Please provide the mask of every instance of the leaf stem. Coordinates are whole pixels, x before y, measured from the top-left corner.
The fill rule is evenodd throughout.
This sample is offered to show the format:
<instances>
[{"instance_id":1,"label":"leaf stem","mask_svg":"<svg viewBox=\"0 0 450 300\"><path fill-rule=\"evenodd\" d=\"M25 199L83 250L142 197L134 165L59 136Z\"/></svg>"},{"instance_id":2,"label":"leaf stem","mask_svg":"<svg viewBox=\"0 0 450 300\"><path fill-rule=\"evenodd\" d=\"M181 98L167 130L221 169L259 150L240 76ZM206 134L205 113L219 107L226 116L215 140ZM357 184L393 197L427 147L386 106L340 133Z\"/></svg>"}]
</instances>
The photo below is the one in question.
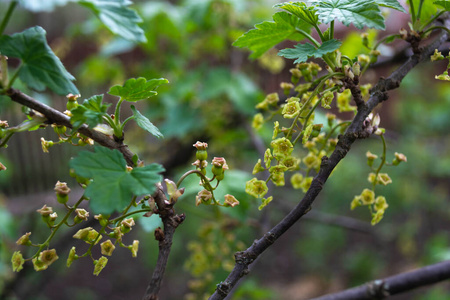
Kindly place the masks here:
<instances>
[{"instance_id":1,"label":"leaf stem","mask_svg":"<svg viewBox=\"0 0 450 300\"><path fill-rule=\"evenodd\" d=\"M309 40L318 48L322 45L321 44L309 34L303 30L297 28L296 30L303 35ZM321 33L319 29L317 29L319 33L320 32L319 36L320 34L323 38L323 34L322 36Z\"/></svg>"},{"instance_id":2,"label":"leaf stem","mask_svg":"<svg viewBox=\"0 0 450 300\"><path fill-rule=\"evenodd\" d=\"M412 0L408 0L408 1L410 5L410 12L412 20L413 27L415 27L416 19L415 11L413 2Z\"/></svg>"},{"instance_id":3,"label":"leaf stem","mask_svg":"<svg viewBox=\"0 0 450 300\"><path fill-rule=\"evenodd\" d=\"M450 33L450 29L446 27L442 26L434 26L427 29L427 30L423 32L421 36L423 36L427 33L433 30L440 29L445 30L449 33Z\"/></svg>"},{"instance_id":4,"label":"leaf stem","mask_svg":"<svg viewBox=\"0 0 450 300\"><path fill-rule=\"evenodd\" d=\"M373 50L376 50L379 46L381 44L388 39L394 36L399 37L401 37L400 34L395 34L393 35L389 35L383 38L379 41L377 43L373 48Z\"/></svg>"},{"instance_id":5,"label":"leaf stem","mask_svg":"<svg viewBox=\"0 0 450 300\"><path fill-rule=\"evenodd\" d=\"M17 1L12 1L9 6L7 11L0 26L0 35L3 35L3 33L8 23L15 8L17 4Z\"/></svg>"},{"instance_id":6,"label":"leaf stem","mask_svg":"<svg viewBox=\"0 0 450 300\"><path fill-rule=\"evenodd\" d=\"M422 7L424 0L420 0L420 2L417 14L417 19L420 20L421 15Z\"/></svg>"},{"instance_id":7,"label":"leaf stem","mask_svg":"<svg viewBox=\"0 0 450 300\"><path fill-rule=\"evenodd\" d=\"M329 31L329 40L333 39L334 35L334 22L336 21L332 20L330 24Z\"/></svg>"},{"instance_id":8,"label":"leaf stem","mask_svg":"<svg viewBox=\"0 0 450 300\"><path fill-rule=\"evenodd\" d=\"M381 134L380 137L382 139L383 147L383 152L381 158L382 160L379 166L376 171L374 183L373 181L373 190L375 190L376 183L378 176L379 173L384 165L386 161L386 143L383 134Z\"/></svg>"}]
</instances>

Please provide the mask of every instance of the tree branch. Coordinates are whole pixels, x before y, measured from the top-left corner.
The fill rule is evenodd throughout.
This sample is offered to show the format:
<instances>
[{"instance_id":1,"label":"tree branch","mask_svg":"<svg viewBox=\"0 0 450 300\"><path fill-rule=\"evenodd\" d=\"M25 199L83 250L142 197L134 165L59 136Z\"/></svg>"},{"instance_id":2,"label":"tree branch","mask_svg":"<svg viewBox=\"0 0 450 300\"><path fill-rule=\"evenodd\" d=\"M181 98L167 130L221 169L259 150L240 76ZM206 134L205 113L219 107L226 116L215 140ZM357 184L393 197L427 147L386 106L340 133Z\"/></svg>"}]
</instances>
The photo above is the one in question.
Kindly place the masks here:
<instances>
[{"instance_id":1,"label":"tree branch","mask_svg":"<svg viewBox=\"0 0 450 300\"><path fill-rule=\"evenodd\" d=\"M450 278L450 261L446 261L428 266L409 272L400 274L383 279L370 282L360 286L336 293L312 299L313 300L359 300L384 299L390 296L402 293L410 290L439 282Z\"/></svg>"},{"instance_id":2,"label":"tree branch","mask_svg":"<svg viewBox=\"0 0 450 300\"><path fill-rule=\"evenodd\" d=\"M428 58L439 45L448 39L448 33L443 31L434 41L421 52L414 55L386 79L381 79L371 91L371 96L366 105L361 105L358 109L357 115L347 129L344 135L339 136L339 141L330 158L322 157L322 161L319 172L314 178L310 187L299 204L274 227L261 238L253 243L247 250L235 253L235 266L224 282L218 284L215 293L208 299L213 300L224 299L241 278L249 273L249 265L305 214L310 210L312 204L322 189L326 181L335 167L347 154L356 139L367 137L367 133L363 131L363 123L371 111L380 103L388 98L387 91L397 88L404 77L420 62Z\"/></svg>"},{"instance_id":3,"label":"tree branch","mask_svg":"<svg viewBox=\"0 0 450 300\"><path fill-rule=\"evenodd\" d=\"M158 189L154 196L155 202L157 203L159 210L159 214L163 222L164 227L164 231L159 228L155 230L155 239L159 241L159 252L157 262L151 279L144 296L142 300L157 300L159 291L167 264L172 244L173 236L177 227L185 220L185 214L178 215L174 214L173 205L168 202L166 196L160 187Z\"/></svg>"},{"instance_id":4,"label":"tree branch","mask_svg":"<svg viewBox=\"0 0 450 300\"><path fill-rule=\"evenodd\" d=\"M70 122L70 118L66 115L57 110L42 103L16 89L11 89L7 91L7 95L14 101L41 113L47 118L50 123L65 126L69 128L74 128ZM127 148L129 147L121 142L117 142L106 135L95 130L89 129L87 125L82 125L77 131L103 146L112 149L116 149L120 151L129 165L134 166L132 158L134 154Z\"/></svg>"}]
</instances>

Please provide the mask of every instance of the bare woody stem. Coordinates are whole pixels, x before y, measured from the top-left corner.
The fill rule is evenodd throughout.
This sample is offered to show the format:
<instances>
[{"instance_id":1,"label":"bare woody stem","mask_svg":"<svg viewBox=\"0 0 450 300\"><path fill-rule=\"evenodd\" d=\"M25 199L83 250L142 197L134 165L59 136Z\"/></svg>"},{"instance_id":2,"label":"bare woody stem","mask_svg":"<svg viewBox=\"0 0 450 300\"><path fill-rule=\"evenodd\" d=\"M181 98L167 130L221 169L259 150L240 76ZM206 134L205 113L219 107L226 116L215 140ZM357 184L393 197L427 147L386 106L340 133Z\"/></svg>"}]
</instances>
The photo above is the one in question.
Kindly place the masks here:
<instances>
[{"instance_id":1,"label":"bare woody stem","mask_svg":"<svg viewBox=\"0 0 450 300\"><path fill-rule=\"evenodd\" d=\"M68 116L55 109L44 104L27 95L16 89L9 89L6 94L14 101L20 104L35 110L39 112L45 116L51 124L63 125L69 128L73 127ZM86 125L82 125L78 130L78 132L92 139L96 142L105 147L112 149L116 149L120 151L126 160L128 165L133 166L133 153L127 148L129 147L121 142L116 141L105 135L97 131L90 129Z\"/></svg>"},{"instance_id":2,"label":"bare woody stem","mask_svg":"<svg viewBox=\"0 0 450 300\"><path fill-rule=\"evenodd\" d=\"M224 299L241 278L249 273L249 265L293 225L304 215L310 210L313 203L333 170L349 151L353 143L358 139L368 137L367 133L363 131L363 123L371 111L380 103L388 99L387 91L397 88L402 80L416 65L430 56L436 48L447 40L449 35L445 30L428 46L420 53L414 55L405 63L395 71L386 79L380 79L376 86L371 90L371 96L366 105L358 105L358 110L357 114L350 125L347 129L344 135L339 136L339 141L330 158L323 156L319 172L313 180L311 186L299 204L274 227L262 237L254 242L249 248L244 251L235 253L235 266L224 282L219 283L215 292L209 299L212 300Z\"/></svg>"},{"instance_id":3,"label":"bare woody stem","mask_svg":"<svg viewBox=\"0 0 450 300\"><path fill-rule=\"evenodd\" d=\"M450 261L445 261L432 265L428 266L409 272L396 275L382 279L376 280L354 288L312 299L313 300L361 300L382 299L414 289L439 282L450 278Z\"/></svg>"}]
</instances>

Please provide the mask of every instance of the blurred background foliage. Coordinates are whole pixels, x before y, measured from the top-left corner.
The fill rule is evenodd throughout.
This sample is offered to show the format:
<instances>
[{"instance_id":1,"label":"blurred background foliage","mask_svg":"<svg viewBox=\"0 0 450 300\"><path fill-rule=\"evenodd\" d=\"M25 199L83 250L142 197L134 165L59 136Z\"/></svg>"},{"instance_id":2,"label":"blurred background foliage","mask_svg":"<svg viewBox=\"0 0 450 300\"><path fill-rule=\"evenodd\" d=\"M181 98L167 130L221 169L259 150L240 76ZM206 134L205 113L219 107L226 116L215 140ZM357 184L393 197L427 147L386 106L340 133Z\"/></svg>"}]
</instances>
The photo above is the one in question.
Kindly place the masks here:
<instances>
[{"instance_id":1,"label":"blurred background foliage","mask_svg":"<svg viewBox=\"0 0 450 300\"><path fill-rule=\"evenodd\" d=\"M113 84L121 84L130 77L168 78L171 84L160 87L158 96L141 105L140 110L157 125L166 138L159 141L137 128L128 128L124 141L147 163L160 162L167 168L165 176L175 180L194 162L194 143L198 140L208 142L210 156L225 156L230 167L220 190L222 194L234 194L241 204L232 209L203 206L195 207L195 195L199 189L198 180L192 177L185 181L186 193L177 204L177 212L186 212L187 220L177 229L160 299L204 299L233 267L233 252L246 248L281 219L299 200L300 192L287 186L271 190L275 200L262 211L257 210L259 204L244 192L245 181L250 179L253 166L261 155L261 141L268 141L273 133L269 125L256 134L250 126L255 105L268 93L281 92L279 83L289 81L291 62L286 62L272 51L256 61L248 61L248 53L230 46L235 39L259 22L270 19L275 1L263 0L186 0L181 1L136 1L132 7L141 15L147 43L137 44L113 35L96 18L72 3L39 14L18 8L6 33L18 32L30 26L40 25L47 31L49 44L74 76L83 99L106 92ZM388 144L388 160L392 159L394 151L404 153L408 158L408 163L387 170L394 183L376 191L387 198L389 207L382 222L374 227L370 227L370 215L366 209L350 210L350 202L368 183L366 179L370 170L366 163L365 151L381 155L382 142L376 137L356 143L347 158L338 166L314 205L313 210L264 254L236 290L231 299L304 299L450 258L450 212L448 208L450 168L449 135L450 85L433 79L445 67L438 64L426 64L417 68L406 77L400 89L390 93L391 98L378 109ZM157 217L139 219L142 226L133 230L133 237L141 241L138 258L132 258L126 250L116 252L99 278L92 275L92 264L86 260L77 261L69 270L65 266L65 260L73 241L69 230L56 245L60 258L49 270L36 274L29 265L19 274L12 273L9 262L17 237L32 230L34 239L44 239L48 233L35 212L45 202L58 209L52 189L57 179L76 186L68 175L67 159L80 150L59 145L43 155L40 149L40 137L56 138L48 129L13 137L9 148L0 152L0 159L9 169L0 173L0 290L7 299L129 299L143 295L157 257L157 245L152 232L161 223ZM438 300L448 299L450 287L447 282L438 286L391 299ZM16 125L21 119L19 106L4 98L0 102L1 117ZM342 27L341 37L348 36L343 51L353 57L361 43L359 32L350 34ZM373 83L382 75L387 76L399 62L393 61L367 73L365 83ZM66 99L49 94L37 94L17 85L32 96L63 110ZM389 59L390 53L407 46L399 42L384 50L382 58ZM0 12L4 12L8 3L1 1ZM376 33L369 32L370 39L376 39ZM396 32L405 23L391 29Z\"/></svg>"}]
</instances>

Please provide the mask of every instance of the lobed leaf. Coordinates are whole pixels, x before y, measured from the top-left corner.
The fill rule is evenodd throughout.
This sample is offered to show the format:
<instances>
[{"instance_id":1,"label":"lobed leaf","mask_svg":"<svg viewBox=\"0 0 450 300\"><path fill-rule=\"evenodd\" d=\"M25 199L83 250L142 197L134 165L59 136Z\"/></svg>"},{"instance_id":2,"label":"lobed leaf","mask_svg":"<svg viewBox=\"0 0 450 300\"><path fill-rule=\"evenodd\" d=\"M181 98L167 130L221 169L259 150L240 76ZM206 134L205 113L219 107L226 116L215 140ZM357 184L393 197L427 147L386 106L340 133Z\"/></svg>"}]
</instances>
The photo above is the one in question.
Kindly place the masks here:
<instances>
[{"instance_id":1,"label":"lobed leaf","mask_svg":"<svg viewBox=\"0 0 450 300\"><path fill-rule=\"evenodd\" d=\"M341 42L335 39L333 39L324 42L319 48L314 47L313 45L308 43L304 44L298 44L293 47L295 48L289 48L279 51L278 55L290 59L296 59L293 64L299 63L306 62L309 57L319 58L328 53L332 52L340 47Z\"/></svg>"},{"instance_id":2,"label":"lobed leaf","mask_svg":"<svg viewBox=\"0 0 450 300\"><path fill-rule=\"evenodd\" d=\"M131 109L132 109L135 120L138 126L147 131L158 138L162 138L164 137L162 133L160 131L148 118L143 115L136 109L134 105L131 105Z\"/></svg>"},{"instance_id":3,"label":"lobed leaf","mask_svg":"<svg viewBox=\"0 0 450 300\"><path fill-rule=\"evenodd\" d=\"M117 150L113 150L103 147L95 147L95 152L83 151L75 158L70 161L70 166L75 172L79 176L93 179L86 189L85 196L90 198L90 205L94 213L98 213L109 214L115 211L119 211L129 204L133 196L140 196L146 194L151 194L155 192L157 183L161 181L162 177L159 173L163 172L164 168L158 164L152 164L128 171L126 167L126 162L121 153Z\"/></svg>"},{"instance_id":4,"label":"lobed leaf","mask_svg":"<svg viewBox=\"0 0 450 300\"><path fill-rule=\"evenodd\" d=\"M81 5L86 7L92 11L102 22L106 26L114 33L128 40L145 43L147 40L143 30L137 25L143 21L136 12L128 7L132 2L128 0L80 0L76 1Z\"/></svg>"},{"instance_id":5,"label":"lobed leaf","mask_svg":"<svg viewBox=\"0 0 450 300\"><path fill-rule=\"evenodd\" d=\"M85 123L91 128L94 128L97 124L102 123L102 118L106 113L107 109L111 104L102 104L103 98L103 94L101 95L96 95L91 97L83 102L83 104L78 105L76 108L71 110L72 116L70 120L74 127L74 128L78 128Z\"/></svg>"},{"instance_id":6,"label":"lobed leaf","mask_svg":"<svg viewBox=\"0 0 450 300\"><path fill-rule=\"evenodd\" d=\"M18 74L20 79L30 87L38 91L42 91L47 87L56 93L62 95L66 95L70 93L75 94L79 93L77 87L71 82L76 79L66 70L60 60L52 51L47 42L45 37L46 33L43 28L38 26L27 29L20 33L16 33L10 36L5 35L0 37L0 52L4 55L19 58L22 62Z\"/></svg>"},{"instance_id":7,"label":"lobed leaf","mask_svg":"<svg viewBox=\"0 0 450 300\"><path fill-rule=\"evenodd\" d=\"M443 1L435 1L433 2L434 4L442 7L446 11L450 11L450 1L446 0L441 0Z\"/></svg>"},{"instance_id":8,"label":"lobed leaf","mask_svg":"<svg viewBox=\"0 0 450 300\"><path fill-rule=\"evenodd\" d=\"M365 26L378 29L385 29L384 19L377 4L372 1L348 0L323 0L314 2L317 3L317 10L319 18L323 23L328 23L336 19L337 19L345 25L348 26L352 24L359 29L361 29Z\"/></svg>"},{"instance_id":9,"label":"lobed leaf","mask_svg":"<svg viewBox=\"0 0 450 300\"><path fill-rule=\"evenodd\" d=\"M243 48L244 47L248 48L253 52L250 56L250 58L258 58L268 50L283 41L287 39L299 41L305 38L302 34L297 31L298 28L308 32L311 26L307 23L295 16L286 12L278 12L273 15L273 22L267 21L255 25L255 29L250 30L236 40L232 45Z\"/></svg>"},{"instance_id":10,"label":"lobed leaf","mask_svg":"<svg viewBox=\"0 0 450 300\"><path fill-rule=\"evenodd\" d=\"M391 8L402 12L406 13L406 11L397 0L375 0L375 3L379 5L380 6Z\"/></svg>"},{"instance_id":11,"label":"lobed leaf","mask_svg":"<svg viewBox=\"0 0 450 300\"><path fill-rule=\"evenodd\" d=\"M305 3L301 2L283 2L285 3L281 3L274 5L275 8L279 8L284 10L296 16L305 22L311 25L311 26L315 26L320 24L318 17L316 13L316 9L313 6L307 7Z\"/></svg>"},{"instance_id":12,"label":"lobed leaf","mask_svg":"<svg viewBox=\"0 0 450 300\"><path fill-rule=\"evenodd\" d=\"M147 80L146 78L141 77L136 79L134 78L128 79L123 86L117 85L110 88L108 94L121 97L127 101L131 102L135 102L147 99L153 96L157 95L156 89L161 85L170 82L165 78Z\"/></svg>"}]
</instances>

